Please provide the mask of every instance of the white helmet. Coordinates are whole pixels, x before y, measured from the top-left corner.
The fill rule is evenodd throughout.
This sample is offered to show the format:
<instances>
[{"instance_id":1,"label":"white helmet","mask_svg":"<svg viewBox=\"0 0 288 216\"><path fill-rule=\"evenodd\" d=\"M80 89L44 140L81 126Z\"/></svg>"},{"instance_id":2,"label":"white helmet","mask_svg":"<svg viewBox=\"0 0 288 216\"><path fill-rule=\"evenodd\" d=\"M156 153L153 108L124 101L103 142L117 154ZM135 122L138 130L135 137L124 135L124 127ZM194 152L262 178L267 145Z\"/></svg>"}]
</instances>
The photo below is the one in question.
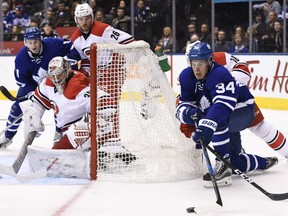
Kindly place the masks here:
<instances>
[{"instance_id":1,"label":"white helmet","mask_svg":"<svg viewBox=\"0 0 288 216\"><path fill-rule=\"evenodd\" d=\"M93 10L88 3L83 3L85 4L78 4L75 9L74 16L75 14L74 18L77 25L77 19L78 17L82 17L91 15L92 16L92 20L94 19L93 12Z\"/></svg>"},{"instance_id":2,"label":"white helmet","mask_svg":"<svg viewBox=\"0 0 288 216\"><path fill-rule=\"evenodd\" d=\"M71 67L70 62L64 59L63 57L58 56L53 58L52 58L48 65L48 76L55 86L58 92L61 94L63 93L66 87L66 81L69 76Z\"/></svg>"}]
</instances>

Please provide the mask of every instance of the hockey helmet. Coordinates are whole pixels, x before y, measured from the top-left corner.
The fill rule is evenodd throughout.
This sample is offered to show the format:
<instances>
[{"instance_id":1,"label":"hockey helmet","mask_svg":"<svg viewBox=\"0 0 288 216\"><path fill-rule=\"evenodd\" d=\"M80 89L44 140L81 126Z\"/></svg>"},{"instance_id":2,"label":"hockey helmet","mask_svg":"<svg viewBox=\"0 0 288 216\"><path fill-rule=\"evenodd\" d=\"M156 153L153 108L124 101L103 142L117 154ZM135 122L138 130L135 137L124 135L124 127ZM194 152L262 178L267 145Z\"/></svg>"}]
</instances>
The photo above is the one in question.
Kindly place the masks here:
<instances>
[{"instance_id":1,"label":"hockey helmet","mask_svg":"<svg viewBox=\"0 0 288 216\"><path fill-rule=\"evenodd\" d=\"M26 40L39 39L39 40L41 39L41 35L40 30L36 27L28 27L25 31L24 36L24 40Z\"/></svg>"},{"instance_id":2,"label":"hockey helmet","mask_svg":"<svg viewBox=\"0 0 288 216\"><path fill-rule=\"evenodd\" d=\"M193 46L198 43L202 43L198 40L194 41L196 42L191 43L186 46L185 55L188 66L191 66L191 63L189 57L189 53Z\"/></svg>"},{"instance_id":3,"label":"hockey helmet","mask_svg":"<svg viewBox=\"0 0 288 216\"><path fill-rule=\"evenodd\" d=\"M188 56L190 61L195 60L206 60L208 63L211 62L212 58L213 51L208 43L200 42L196 42L192 47L189 52Z\"/></svg>"},{"instance_id":4,"label":"hockey helmet","mask_svg":"<svg viewBox=\"0 0 288 216\"><path fill-rule=\"evenodd\" d=\"M55 86L58 92L61 94L63 93L66 87L66 80L68 77L70 73L71 66L69 61L66 60L62 57L58 56L51 59L48 65L48 76Z\"/></svg>"},{"instance_id":5,"label":"hockey helmet","mask_svg":"<svg viewBox=\"0 0 288 216\"><path fill-rule=\"evenodd\" d=\"M75 21L77 24L77 19L78 17L82 17L91 15L92 16L92 20L94 19L93 12L93 10L88 3L83 3L85 4L79 4L76 6L74 14L75 15L74 19L75 17Z\"/></svg>"}]
</instances>

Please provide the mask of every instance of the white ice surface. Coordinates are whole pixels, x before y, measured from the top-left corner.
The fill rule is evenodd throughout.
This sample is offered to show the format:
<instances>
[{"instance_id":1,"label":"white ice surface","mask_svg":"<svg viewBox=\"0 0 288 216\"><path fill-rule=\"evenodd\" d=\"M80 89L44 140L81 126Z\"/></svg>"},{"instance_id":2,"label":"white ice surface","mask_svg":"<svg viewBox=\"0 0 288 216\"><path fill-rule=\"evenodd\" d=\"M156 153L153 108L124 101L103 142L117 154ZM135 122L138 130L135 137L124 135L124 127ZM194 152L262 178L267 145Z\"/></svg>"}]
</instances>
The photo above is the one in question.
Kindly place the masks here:
<instances>
[{"instance_id":1,"label":"white ice surface","mask_svg":"<svg viewBox=\"0 0 288 216\"><path fill-rule=\"evenodd\" d=\"M215 194L213 189L205 189L202 185L202 179L198 179L180 182L166 183L130 183L102 181L77 180L73 179L45 178L23 183L19 182L12 177L2 175L0 182L0 216L7 216L81 216L172 216L194 215L186 212L187 207L211 204L216 202ZM220 210L208 215L215 216L284 216L288 216L288 200L282 201L272 201L253 186L238 176L233 176L233 183L231 187L219 188L224 206ZM249 175L253 180L267 191L273 193L279 193L288 192L288 167L285 159L271 149L261 140L248 131L244 131L242 135L243 145L247 153L255 153L262 156L278 156L280 160L278 165L262 174ZM8 149L0 151L0 163L8 165L12 164L23 142L23 124L21 124L18 133L13 139L13 143ZM54 132L53 115L51 111L44 114L44 122L47 128L39 138L35 139L33 145L51 148ZM263 110L265 117L287 136L288 133L288 111ZM6 101L0 101L0 127L2 131L5 127L5 120L8 115L12 102ZM25 160L19 173L29 173L28 165Z\"/></svg>"}]
</instances>

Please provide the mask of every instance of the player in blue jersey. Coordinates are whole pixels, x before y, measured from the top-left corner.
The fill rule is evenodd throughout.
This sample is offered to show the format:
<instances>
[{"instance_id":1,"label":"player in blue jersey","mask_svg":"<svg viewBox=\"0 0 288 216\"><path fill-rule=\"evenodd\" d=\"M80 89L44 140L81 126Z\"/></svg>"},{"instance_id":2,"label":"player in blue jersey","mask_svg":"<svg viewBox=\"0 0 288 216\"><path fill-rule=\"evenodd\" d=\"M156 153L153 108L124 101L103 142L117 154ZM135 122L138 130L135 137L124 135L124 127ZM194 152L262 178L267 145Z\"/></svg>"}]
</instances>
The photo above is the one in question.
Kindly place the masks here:
<instances>
[{"instance_id":1,"label":"player in blue jersey","mask_svg":"<svg viewBox=\"0 0 288 216\"><path fill-rule=\"evenodd\" d=\"M240 135L240 131L248 127L254 118L254 98L246 85L241 84L234 79L229 71L224 67L214 62L212 55L213 53L208 43L197 43L191 49L189 53L189 59L192 66L183 70L179 77L181 92L176 112L176 116L181 123L195 125L195 118L197 115L197 127L193 139L198 144L201 138L206 146L211 142L214 148L222 157L227 159L236 167L243 172L258 170L265 170L278 163L277 157L270 157L266 158L242 152L242 148ZM232 184L232 170L216 158L215 173L215 177L219 186L229 185ZM204 187L211 187L211 183L210 174L203 175Z\"/></svg>"},{"instance_id":2,"label":"player in blue jersey","mask_svg":"<svg viewBox=\"0 0 288 216\"><path fill-rule=\"evenodd\" d=\"M39 29L36 27L30 27L32 28L27 28L24 34L24 41L25 47L22 48L16 56L15 61L15 65L14 74L16 81L16 83L19 87L17 94L17 98L21 98L25 97L24 100L28 99L33 93L36 88L47 75L48 65L49 61L54 57L59 56L64 56L69 53L72 46L72 41L56 38L48 38L44 40L41 40L41 35ZM0 139L0 148L5 148L12 143L12 139L15 135L20 124L23 119L20 119L10 127ZM6 125L10 125L18 116L23 115L19 104L22 100L18 100L14 102L11 108ZM61 135L61 131L59 130L54 134L58 136Z\"/></svg>"}]
</instances>

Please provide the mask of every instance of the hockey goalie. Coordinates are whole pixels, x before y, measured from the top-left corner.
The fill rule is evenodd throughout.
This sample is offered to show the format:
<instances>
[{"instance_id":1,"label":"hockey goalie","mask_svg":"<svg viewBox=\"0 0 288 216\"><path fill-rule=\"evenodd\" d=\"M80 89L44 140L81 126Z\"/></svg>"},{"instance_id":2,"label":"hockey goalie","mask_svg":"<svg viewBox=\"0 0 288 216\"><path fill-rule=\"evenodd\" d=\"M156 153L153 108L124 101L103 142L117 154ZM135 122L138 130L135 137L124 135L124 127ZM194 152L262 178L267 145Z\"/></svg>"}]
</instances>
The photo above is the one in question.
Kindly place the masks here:
<instances>
[{"instance_id":1,"label":"hockey goalie","mask_svg":"<svg viewBox=\"0 0 288 216\"><path fill-rule=\"evenodd\" d=\"M37 170L44 167L49 167L48 175L52 176L63 177L87 177L89 167L88 162L86 151L90 148L90 136L89 121L81 120L86 113L90 113L90 94L89 79L81 73L70 70L70 63L62 57L55 57L49 62L48 69L48 75L35 90L34 100L21 103L21 108L23 112L25 121L24 120L26 134L31 131L44 132L44 126L41 120L45 110L53 109L55 118L56 125L63 130L64 136L58 142L54 143L53 149L58 149L57 152L49 150L39 149L33 148L29 149L28 156L32 170ZM112 106L111 100L113 100L111 96L103 90L99 89L98 98L99 104L97 114L97 124L98 130L97 139L101 141L98 153L102 158L114 156L127 163L132 162L127 159L136 160L135 156L131 154L121 146L119 140L112 138L108 135L112 132L114 125L113 119L116 112L116 106ZM64 157L68 155L71 160L61 165L63 169L59 169L56 165L60 165L60 156ZM79 149L79 151L59 151L59 149ZM77 174L78 170L86 170L85 175L82 173ZM59 172L53 174L53 170ZM76 154L74 158L72 154Z\"/></svg>"}]
</instances>

